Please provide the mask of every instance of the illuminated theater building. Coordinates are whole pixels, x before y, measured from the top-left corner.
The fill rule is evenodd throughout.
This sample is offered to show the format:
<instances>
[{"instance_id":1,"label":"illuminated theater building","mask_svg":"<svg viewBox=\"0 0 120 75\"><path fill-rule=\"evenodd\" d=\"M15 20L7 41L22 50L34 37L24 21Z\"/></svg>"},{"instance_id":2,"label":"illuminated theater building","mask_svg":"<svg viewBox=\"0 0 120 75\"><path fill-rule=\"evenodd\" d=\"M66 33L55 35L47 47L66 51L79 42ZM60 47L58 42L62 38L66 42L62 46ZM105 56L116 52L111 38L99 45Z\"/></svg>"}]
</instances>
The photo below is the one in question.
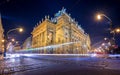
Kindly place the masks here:
<instances>
[{"instance_id":1,"label":"illuminated theater building","mask_svg":"<svg viewBox=\"0 0 120 75\"><path fill-rule=\"evenodd\" d=\"M3 53L4 51L4 42L1 40L4 40L4 30L2 25L2 21L1 16L0 14L0 53Z\"/></svg>"},{"instance_id":2,"label":"illuminated theater building","mask_svg":"<svg viewBox=\"0 0 120 75\"><path fill-rule=\"evenodd\" d=\"M91 43L89 35L86 33L85 32L77 22L73 19L71 17L66 11L67 10L63 8L62 10L55 14L54 18L49 19L49 16L45 16L45 19L38 23L37 26L35 26L31 34L32 34L32 48L36 48L49 46L50 47L46 49L44 48L38 52L43 53L47 53L64 54L82 54L86 53L90 50L91 46L90 45Z\"/></svg>"}]
</instances>

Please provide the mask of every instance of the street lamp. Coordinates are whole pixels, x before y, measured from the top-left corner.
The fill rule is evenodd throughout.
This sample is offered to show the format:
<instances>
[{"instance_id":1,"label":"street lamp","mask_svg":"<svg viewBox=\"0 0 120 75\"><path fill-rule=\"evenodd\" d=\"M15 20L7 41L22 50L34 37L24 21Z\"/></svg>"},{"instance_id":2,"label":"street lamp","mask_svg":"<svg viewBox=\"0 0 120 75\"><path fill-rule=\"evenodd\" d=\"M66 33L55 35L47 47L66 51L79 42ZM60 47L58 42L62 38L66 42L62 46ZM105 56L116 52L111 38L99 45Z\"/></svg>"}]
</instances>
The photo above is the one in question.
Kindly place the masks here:
<instances>
[{"instance_id":1,"label":"street lamp","mask_svg":"<svg viewBox=\"0 0 120 75\"><path fill-rule=\"evenodd\" d=\"M105 46L105 43L102 43L102 46Z\"/></svg>"},{"instance_id":2,"label":"street lamp","mask_svg":"<svg viewBox=\"0 0 120 75\"><path fill-rule=\"evenodd\" d=\"M115 31L116 33L120 33L120 28L116 28Z\"/></svg>"},{"instance_id":3,"label":"street lamp","mask_svg":"<svg viewBox=\"0 0 120 75\"><path fill-rule=\"evenodd\" d=\"M105 40L107 40L106 36L104 39Z\"/></svg>"},{"instance_id":4,"label":"street lamp","mask_svg":"<svg viewBox=\"0 0 120 75\"><path fill-rule=\"evenodd\" d=\"M18 30L19 32L23 32L23 28L16 28L14 29L10 29L7 33L5 37L4 44L4 57L6 57L6 50L8 38L8 34L13 31ZM15 41L15 39L12 39L12 41Z\"/></svg>"},{"instance_id":5,"label":"street lamp","mask_svg":"<svg viewBox=\"0 0 120 75\"><path fill-rule=\"evenodd\" d=\"M16 44L18 44L18 41L16 41Z\"/></svg>"},{"instance_id":6,"label":"street lamp","mask_svg":"<svg viewBox=\"0 0 120 75\"><path fill-rule=\"evenodd\" d=\"M104 17L109 20L110 24L110 32L112 35L111 44L114 45L115 45L115 32L112 30L114 30L112 26L112 21L109 17L104 14L98 14L97 17L98 21L99 20L103 19L101 18ZM118 29L117 31L119 31ZM107 40L106 38L105 40Z\"/></svg>"},{"instance_id":7,"label":"street lamp","mask_svg":"<svg viewBox=\"0 0 120 75\"><path fill-rule=\"evenodd\" d=\"M23 28L19 28L19 32L23 32Z\"/></svg>"},{"instance_id":8,"label":"street lamp","mask_svg":"<svg viewBox=\"0 0 120 75\"><path fill-rule=\"evenodd\" d=\"M100 20L101 19L101 15L97 15L97 19Z\"/></svg>"},{"instance_id":9,"label":"street lamp","mask_svg":"<svg viewBox=\"0 0 120 75\"><path fill-rule=\"evenodd\" d=\"M11 39L12 42L16 41L14 40L16 39Z\"/></svg>"},{"instance_id":10,"label":"street lamp","mask_svg":"<svg viewBox=\"0 0 120 75\"><path fill-rule=\"evenodd\" d=\"M23 28L14 28L16 29L11 29L7 32L7 36L8 38L8 34L13 31L18 30L19 32L23 32Z\"/></svg>"},{"instance_id":11,"label":"street lamp","mask_svg":"<svg viewBox=\"0 0 120 75\"><path fill-rule=\"evenodd\" d=\"M6 40L2 40L2 43L6 42L4 41Z\"/></svg>"},{"instance_id":12,"label":"street lamp","mask_svg":"<svg viewBox=\"0 0 120 75\"><path fill-rule=\"evenodd\" d=\"M97 17L99 20L102 19L102 16L106 17L111 23L112 21L109 17L104 14L98 14Z\"/></svg>"},{"instance_id":13,"label":"street lamp","mask_svg":"<svg viewBox=\"0 0 120 75\"><path fill-rule=\"evenodd\" d=\"M104 14L98 14L97 17L98 20L101 20L103 16L109 20L110 24L110 30L112 30L112 21L109 17Z\"/></svg>"}]
</instances>

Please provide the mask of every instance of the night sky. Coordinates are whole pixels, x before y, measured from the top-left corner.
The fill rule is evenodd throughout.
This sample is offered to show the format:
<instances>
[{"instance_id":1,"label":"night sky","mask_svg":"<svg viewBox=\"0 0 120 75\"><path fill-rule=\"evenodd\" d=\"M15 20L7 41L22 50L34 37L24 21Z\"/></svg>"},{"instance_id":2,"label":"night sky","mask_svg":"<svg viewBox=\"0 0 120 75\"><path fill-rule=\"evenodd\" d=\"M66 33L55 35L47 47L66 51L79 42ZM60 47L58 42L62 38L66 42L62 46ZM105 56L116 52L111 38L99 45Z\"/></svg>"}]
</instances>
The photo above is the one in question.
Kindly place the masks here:
<instances>
[{"instance_id":1,"label":"night sky","mask_svg":"<svg viewBox=\"0 0 120 75\"><path fill-rule=\"evenodd\" d=\"M63 8L62 7L66 8L68 13L70 13L72 18L75 18L76 22L77 20L78 22L85 31L86 33L90 34L91 39L92 43L92 45L95 45L103 41L104 37L110 38L109 29L109 21L105 18L103 16L103 19L101 21L95 20L95 16L99 11L99 13L103 13L107 15L113 22L113 26L115 27L119 27L120 25L120 0L0 0L0 10L2 17L3 25L5 32L5 33L10 29L18 27L23 27L25 31L24 32L24 33L13 32L8 35L13 37L22 43L26 38L30 36L34 26L40 21L44 18L45 15L50 15L50 17L53 17L55 13L56 13ZM116 42L120 47L120 34L116 34Z\"/></svg>"}]
</instances>

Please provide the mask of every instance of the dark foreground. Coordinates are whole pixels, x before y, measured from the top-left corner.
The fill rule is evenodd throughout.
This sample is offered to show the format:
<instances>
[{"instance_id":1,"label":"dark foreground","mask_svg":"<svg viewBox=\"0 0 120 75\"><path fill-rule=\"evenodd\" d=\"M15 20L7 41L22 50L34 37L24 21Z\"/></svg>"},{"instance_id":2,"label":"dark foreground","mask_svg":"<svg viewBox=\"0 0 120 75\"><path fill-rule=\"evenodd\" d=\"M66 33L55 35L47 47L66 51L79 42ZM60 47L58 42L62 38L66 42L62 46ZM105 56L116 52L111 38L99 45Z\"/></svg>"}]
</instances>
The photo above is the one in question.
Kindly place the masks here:
<instances>
[{"instance_id":1,"label":"dark foreground","mask_svg":"<svg viewBox=\"0 0 120 75\"><path fill-rule=\"evenodd\" d=\"M13 72L7 73L10 75L120 75L120 62L119 58L115 59L117 58L107 59L103 58L89 57L73 56L36 56L32 57L24 57L12 59L4 60L6 61L1 61L1 64L5 63L7 64L3 66L7 66L16 67ZM22 68L17 68L20 66L22 66Z\"/></svg>"}]
</instances>

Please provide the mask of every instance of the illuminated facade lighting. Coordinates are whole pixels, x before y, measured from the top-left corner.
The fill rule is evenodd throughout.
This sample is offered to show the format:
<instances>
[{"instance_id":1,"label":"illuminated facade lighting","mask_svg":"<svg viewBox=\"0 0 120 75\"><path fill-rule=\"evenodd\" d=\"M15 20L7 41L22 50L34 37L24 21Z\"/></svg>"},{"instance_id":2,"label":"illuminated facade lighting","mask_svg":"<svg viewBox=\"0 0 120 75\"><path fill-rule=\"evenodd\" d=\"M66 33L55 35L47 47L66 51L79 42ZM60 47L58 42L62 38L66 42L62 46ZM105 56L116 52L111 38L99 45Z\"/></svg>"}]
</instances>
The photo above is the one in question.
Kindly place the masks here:
<instances>
[{"instance_id":1,"label":"illuminated facade lighting","mask_svg":"<svg viewBox=\"0 0 120 75\"><path fill-rule=\"evenodd\" d=\"M5 41L4 38L4 31L2 23L1 14L0 15L0 41L1 39L0 44L0 52L4 52L4 47L3 49L4 41Z\"/></svg>"},{"instance_id":2,"label":"illuminated facade lighting","mask_svg":"<svg viewBox=\"0 0 120 75\"><path fill-rule=\"evenodd\" d=\"M78 23L73 19L71 17L66 11L67 10L63 8L62 10L55 14L54 18L49 19L49 17L47 16L45 16L45 19L41 21L43 22L38 23L36 27L34 27L34 28L31 34L32 34L32 47L34 48L45 47L50 45L54 45L61 44L61 46L55 49L55 48L44 49L43 52L44 53L59 53L57 54L64 53L78 53L78 54L82 52L82 53L86 53L87 51L91 49L90 43L91 45L91 43L89 35L85 33L85 32L79 24L78 26ZM72 45L70 44L67 46L62 45L65 43L69 43L72 42L77 42ZM80 41L78 44L77 41ZM83 46L84 45L86 46Z\"/></svg>"}]
</instances>

